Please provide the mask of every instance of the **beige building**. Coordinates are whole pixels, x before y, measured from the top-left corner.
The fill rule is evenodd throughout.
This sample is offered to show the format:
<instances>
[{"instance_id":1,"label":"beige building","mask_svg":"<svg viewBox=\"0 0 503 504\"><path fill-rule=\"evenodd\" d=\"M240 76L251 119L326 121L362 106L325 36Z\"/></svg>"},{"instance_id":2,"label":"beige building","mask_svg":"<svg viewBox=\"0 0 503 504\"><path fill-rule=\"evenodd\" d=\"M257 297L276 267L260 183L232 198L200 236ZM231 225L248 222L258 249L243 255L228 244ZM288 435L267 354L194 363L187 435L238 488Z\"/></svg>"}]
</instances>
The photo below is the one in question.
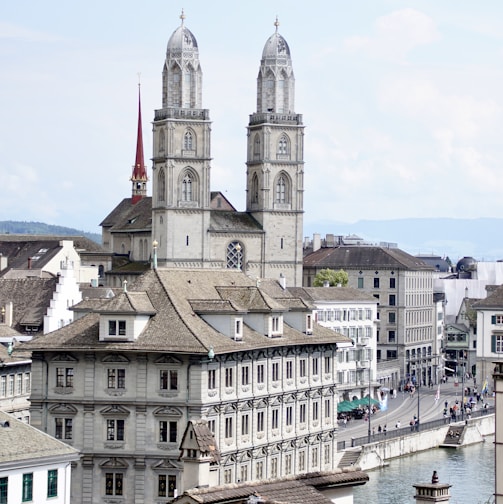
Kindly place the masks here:
<instances>
[{"instance_id":1,"label":"beige building","mask_svg":"<svg viewBox=\"0 0 503 504\"><path fill-rule=\"evenodd\" d=\"M203 107L202 93L203 89L202 71L197 40L185 25L183 13L182 22L169 39L162 74L162 107L155 111L153 125L153 156L152 197L145 197L146 173L136 168L144 163L138 153L132 178L132 197L124 199L101 223L104 246L110 251L128 256L131 261L148 262L153 260L153 242L159 266L174 268L224 268L239 269L256 278L286 278L290 286L302 285L303 192L304 156L302 115L295 113L294 96L294 76L289 45L276 29L264 46L257 82L257 111L250 115L247 138L246 211L238 212L219 192L211 192L211 123L209 111Z\"/></svg>"},{"instance_id":2,"label":"beige building","mask_svg":"<svg viewBox=\"0 0 503 504\"><path fill-rule=\"evenodd\" d=\"M340 458L336 450L337 354L339 347L351 345L351 341L338 333L313 323L312 307L289 293L278 283L263 289L247 276L236 270L182 270L164 268L145 273L133 288L101 303L99 307L63 328L27 343L33 352L32 425L62 439L82 452L83 457L73 473L79 484L72 487L72 503L108 502L118 498L123 502L165 502L187 488L284 477L295 474L332 470Z\"/></svg>"}]
</instances>

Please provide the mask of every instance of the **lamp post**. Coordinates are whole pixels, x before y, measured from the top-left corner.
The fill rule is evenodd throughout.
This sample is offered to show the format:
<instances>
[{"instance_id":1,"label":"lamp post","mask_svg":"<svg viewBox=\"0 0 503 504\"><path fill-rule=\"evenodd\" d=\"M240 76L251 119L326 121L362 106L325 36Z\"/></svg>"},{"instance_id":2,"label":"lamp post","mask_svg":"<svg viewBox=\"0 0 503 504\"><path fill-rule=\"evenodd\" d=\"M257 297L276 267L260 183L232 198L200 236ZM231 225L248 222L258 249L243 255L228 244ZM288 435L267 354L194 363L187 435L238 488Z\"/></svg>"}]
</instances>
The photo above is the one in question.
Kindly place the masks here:
<instances>
[{"instance_id":1,"label":"lamp post","mask_svg":"<svg viewBox=\"0 0 503 504\"><path fill-rule=\"evenodd\" d=\"M240 244L238 242L235 248L235 249L237 253L237 269L240 270L241 270L241 252L242 248Z\"/></svg>"},{"instance_id":2,"label":"lamp post","mask_svg":"<svg viewBox=\"0 0 503 504\"><path fill-rule=\"evenodd\" d=\"M370 443L371 439L371 368L369 365L369 377L368 398L368 443Z\"/></svg>"},{"instance_id":3,"label":"lamp post","mask_svg":"<svg viewBox=\"0 0 503 504\"><path fill-rule=\"evenodd\" d=\"M153 248L153 269L156 270L157 268L157 250L158 244L157 240L154 240L152 244Z\"/></svg>"},{"instance_id":4,"label":"lamp post","mask_svg":"<svg viewBox=\"0 0 503 504\"><path fill-rule=\"evenodd\" d=\"M461 398L462 396L461 407L461 420L464 421L465 403L464 399L465 397L465 389L464 385L465 373L465 368L464 351L462 351L460 360L462 364L462 391Z\"/></svg>"},{"instance_id":5,"label":"lamp post","mask_svg":"<svg viewBox=\"0 0 503 504\"><path fill-rule=\"evenodd\" d=\"M416 430L419 431L420 419L420 388L422 380L422 375L421 360L419 360L419 380L420 381L416 380L417 396L417 415L416 426Z\"/></svg>"}]
</instances>

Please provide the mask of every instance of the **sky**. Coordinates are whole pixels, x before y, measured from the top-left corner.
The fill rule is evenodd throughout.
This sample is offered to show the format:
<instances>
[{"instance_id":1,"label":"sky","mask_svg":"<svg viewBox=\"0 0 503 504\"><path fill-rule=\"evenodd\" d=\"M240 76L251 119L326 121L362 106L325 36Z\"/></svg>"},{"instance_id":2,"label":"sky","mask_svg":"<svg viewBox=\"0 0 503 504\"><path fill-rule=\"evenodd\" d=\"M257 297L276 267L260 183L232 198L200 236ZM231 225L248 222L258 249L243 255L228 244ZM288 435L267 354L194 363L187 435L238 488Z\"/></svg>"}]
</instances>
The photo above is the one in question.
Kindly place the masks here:
<instances>
[{"instance_id":1,"label":"sky","mask_svg":"<svg viewBox=\"0 0 503 504\"><path fill-rule=\"evenodd\" d=\"M122 198L131 196L130 178L136 150L138 82L140 78L145 156L151 176L153 110L161 108L162 69L168 39L179 25L182 7L186 15L185 24L197 38L203 74L203 107L209 109L212 122L212 148L211 189L222 191L238 210L245 209L246 135L249 115L256 111L256 81L264 43L275 30L274 21L278 15L280 33L290 45L296 82L295 112L303 115L305 127L305 168L304 227L322 232L336 232L336 222L417 217L503 218L500 177L503 154L503 4L500 0L354 0L316 0L308 3L294 0L215 1L199 0L95 1L21 0L3 3L0 13L0 168L0 220L40 221L98 233L100 223ZM316 229L320 222L333 222L330 228Z\"/></svg>"}]
</instances>

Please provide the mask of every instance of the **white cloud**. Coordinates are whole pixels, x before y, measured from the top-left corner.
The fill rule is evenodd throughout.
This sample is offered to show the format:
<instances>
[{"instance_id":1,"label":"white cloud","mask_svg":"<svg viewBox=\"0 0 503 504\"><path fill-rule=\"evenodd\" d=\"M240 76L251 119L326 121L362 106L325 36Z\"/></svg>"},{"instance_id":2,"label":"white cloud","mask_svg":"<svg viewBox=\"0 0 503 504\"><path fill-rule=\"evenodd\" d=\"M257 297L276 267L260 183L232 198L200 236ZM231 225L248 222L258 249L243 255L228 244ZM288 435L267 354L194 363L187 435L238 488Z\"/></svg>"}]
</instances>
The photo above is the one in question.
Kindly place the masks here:
<instances>
[{"instance_id":1,"label":"white cloud","mask_svg":"<svg viewBox=\"0 0 503 504\"><path fill-rule=\"evenodd\" d=\"M439 39L440 35L433 20L425 14L412 8L405 8L376 19L372 36L355 36L347 38L344 42L344 46L349 50L366 52L370 57L404 62L408 53L416 47L430 44Z\"/></svg>"}]
</instances>

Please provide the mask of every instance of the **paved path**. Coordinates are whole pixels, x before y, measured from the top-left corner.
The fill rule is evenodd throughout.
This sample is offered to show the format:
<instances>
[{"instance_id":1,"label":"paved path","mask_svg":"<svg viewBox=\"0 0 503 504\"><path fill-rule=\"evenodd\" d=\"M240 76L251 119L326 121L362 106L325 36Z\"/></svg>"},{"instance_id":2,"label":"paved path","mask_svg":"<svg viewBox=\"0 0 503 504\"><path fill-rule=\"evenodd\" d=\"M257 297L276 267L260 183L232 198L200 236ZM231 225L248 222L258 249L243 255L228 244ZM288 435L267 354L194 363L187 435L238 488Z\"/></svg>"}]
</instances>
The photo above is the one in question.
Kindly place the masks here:
<instances>
[{"instance_id":1,"label":"paved path","mask_svg":"<svg viewBox=\"0 0 503 504\"><path fill-rule=\"evenodd\" d=\"M402 428L408 426L411 419L418 414L418 396L419 398L419 415L420 423L443 418L443 412L445 405L445 401L448 401L448 408L452 407L457 399L461 404L462 389L461 382L457 387L451 377L447 384L440 384L440 400L435 401L438 385L432 388L422 387L412 396L408 393L398 392L396 399L388 397L388 410L380 411L370 417L371 433L374 427L378 433L378 426L384 427L386 424L388 432L394 430L399 420ZM349 421L346 426L340 423L337 437L338 441L350 442L352 437L357 438L368 434L369 423L362 419ZM490 406L494 405L494 400L490 397L485 400ZM472 388L474 383L470 380L464 385ZM482 400L477 407L482 408ZM460 415L457 420L462 420Z\"/></svg>"}]
</instances>

